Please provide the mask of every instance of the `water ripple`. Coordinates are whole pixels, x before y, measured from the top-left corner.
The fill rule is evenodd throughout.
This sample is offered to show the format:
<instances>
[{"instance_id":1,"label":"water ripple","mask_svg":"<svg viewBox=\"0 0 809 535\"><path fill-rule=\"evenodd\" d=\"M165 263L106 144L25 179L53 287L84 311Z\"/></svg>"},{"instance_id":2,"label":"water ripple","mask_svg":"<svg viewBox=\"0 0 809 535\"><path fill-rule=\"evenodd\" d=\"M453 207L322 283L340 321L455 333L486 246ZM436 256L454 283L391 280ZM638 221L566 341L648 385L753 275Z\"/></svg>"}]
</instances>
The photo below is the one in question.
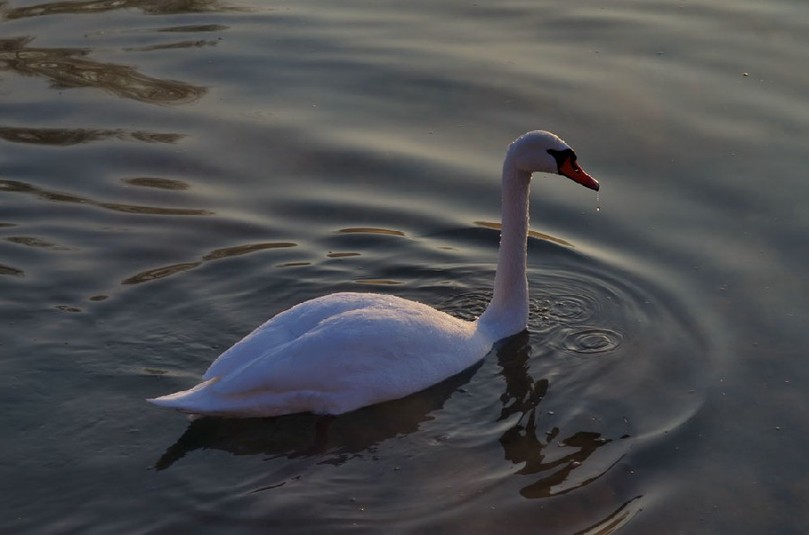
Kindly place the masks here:
<instances>
[{"instance_id":1,"label":"water ripple","mask_svg":"<svg viewBox=\"0 0 809 535\"><path fill-rule=\"evenodd\" d=\"M146 270L125 279L120 283L124 285L132 285L164 278L199 266L202 262L186 262Z\"/></svg>"},{"instance_id":2,"label":"water ripple","mask_svg":"<svg viewBox=\"0 0 809 535\"><path fill-rule=\"evenodd\" d=\"M63 246L58 245L39 238L27 236L12 236L5 238L8 242L35 248L46 248L56 250L68 250L68 248Z\"/></svg>"},{"instance_id":3,"label":"water ripple","mask_svg":"<svg viewBox=\"0 0 809 535\"><path fill-rule=\"evenodd\" d=\"M185 137L181 134L140 131L131 131L120 129L55 128L13 127L5 126L0 128L0 138L9 142L20 143L59 146L67 146L113 139L151 143L175 143Z\"/></svg>"},{"instance_id":4,"label":"water ripple","mask_svg":"<svg viewBox=\"0 0 809 535\"><path fill-rule=\"evenodd\" d=\"M98 201L82 196L52 191L48 190L20 181L0 179L0 193L5 192L32 194L44 200L87 205L129 214L179 216L208 216L214 213L207 210L200 209L136 205Z\"/></svg>"},{"instance_id":5,"label":"water ripple","mask_svg":"<svg viewBox=\"0 0 809 535\"><path fill-rule=\"evenodd\" d=\"M218 0L190 0L181 2L161 0L85 0L83 1L59 2L52 2L9 9L0 4L0 14L8 19L16 19L41 16L70 14L79 15L126 9L139 9L148 14L155 15L233 11L245 11L246 9L228 5Z\"/></svg>"},{"instance_id":6,"label":"water ripple","mask_svg":"<svg viewBox=\"0 0 809 535\"><path fill-rule=\"evenodd\" d=\"M190 185L184 181L154 177L134 177L132 178L122 179L122 182L134 186L152 188L166 190L186 190L190 188Z\"/></svg>"},{"instance_id":7,"label":"water ripple","mask_svg":"<svg viewBox=\"0 0 809 535\"><path fill-rule=\"evenodd\" d=\"M621 334L613 330L600 328L586 328L568 333L563 344L566 349L575 353L588 354L609 352L617 348L620 344L623 338Z\"/></svg>"},{"instance_id":8,"label":"water ripple","mask_svg":"<svg viewBox=\"0 0 809 535\"><path fill-rule=\"evenodd\" d=\"M573 244L560 238L534 230L529 230L529 237L544 240L568 247L573 247ZM501 227L501 222L475 221L475 225L485 228L492 229L500 231Z\"/></svg>"},{"instance_id":9,"label":"water ripple","mask_svg":"<svg viewBox=\"0 0 809 535\"><path fill-rule=\"evenodd\" d=\"M545 312L549 318L564 322L565 321L580 320L589 318L592 312L589 306L590 304L587 299L579 295L562 296L548 297L544 299L540 306Z\"/></svg>"},{"instance_id":10,"label":"water ripple","mask_svg":"<svg viewBox=\"0 0 809 535\"><path fill-rule=\"evenodd\" d=\"M261 242L263 243L247 244L216 249L202 256L201 260L195 261L178 263L145 270L140 272L121 281L121 285L130 285L139 284L165 278L200 266L205 262L243 255L263 250L296 247L297 243L287 242Z\"/></svg>"},{"instance_id":11,"label":"water ripple","mask_svg":"<svg viewBox=\"0 0 809 535\"><path fill-rule=\"evenodd\" d=\"M338 230L337 233L354 234L377 234L397 236L406 236L402 231L390 229L370 227L353 227L351 228L343 228Z\"/></svg>"},{"instance_id":12,"label":"water ripple","mask_svg":"<svg viewBox=\"0 0 809 535\"><path fill-rule=\"evenodd\" d=\"M24 271L8 265L0 264L0 275L7 275L19 277L24 277Z\"/></svg>"},{"instance_id":13,"label":"water ripple","mask_svg":"<svg viewBox=\"0 0 809 535\"><path fill-rule=\"evenodd\" d=\"M163 28L156 30L160 32L199 32L214 32L227 30L229 26L218 24L209 24L205 25L187 25Z\"/></svg>"},{"instance_id":14,"label":"water ripple","mask_svg":"<svg viewBox=\"0 0 809 535\"><path fill-rule=\"evenodd\" d=\"M297 243L287 242L262 242L264 243L249 244L229 247L216 249L207 254L201 258L206 261L219 259L222 258L238 256L262 250L282 248L296 247Z\"/></svg>"},{"instance_id":15,"label":"water ripple","mask_svg":"<svg viewBox=\"0 0 809 535\"><path fill-rule=\"evenodd\" d=\"M8 39L0 39L0 71L12 71L23 76L37 76L49 79L53 87L58 89L91 87L104 90L117 96L154 104L185 104L199 99L207 93L207 88L193 85L175 80L154 78L140 72L132 66L95 61L85 58L91 50L67 48L42 48L29 46L32 36Z\"/></svg>"}]
</instances>

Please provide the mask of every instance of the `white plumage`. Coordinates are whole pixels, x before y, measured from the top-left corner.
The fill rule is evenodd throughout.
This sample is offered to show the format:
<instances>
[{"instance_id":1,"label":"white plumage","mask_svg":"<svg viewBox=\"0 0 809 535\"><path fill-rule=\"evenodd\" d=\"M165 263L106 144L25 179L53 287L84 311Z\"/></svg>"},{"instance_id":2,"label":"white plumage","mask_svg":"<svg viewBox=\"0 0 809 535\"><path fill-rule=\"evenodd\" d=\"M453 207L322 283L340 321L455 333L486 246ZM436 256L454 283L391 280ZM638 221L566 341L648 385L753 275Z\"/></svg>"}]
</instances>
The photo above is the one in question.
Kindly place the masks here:
<instances>
[{"instance_id":1,"label":"white plumage","mask_svg":"<svg viewBox=\"0 0 809 535\"><path fill-rule=\"evenodd\" d=\"M536 171L561 174L597 191L598 183L578 166L572 149L554 134L533 130L511 143L503 167L502 232L493 300L478 321L464 321L418 302L391 296L367 293L336 293L306 301L270 319L217 358L203 376L203 382L191 389L148 400L154 404L192 414L230 416L270 416L302 412L340 414L374 403L400 398L424 389L466 369L483 358L497 341L526 329L528 317L528 299L526 271L528 220L528 195L531 173Z\"/></svg>"}]
</instances>

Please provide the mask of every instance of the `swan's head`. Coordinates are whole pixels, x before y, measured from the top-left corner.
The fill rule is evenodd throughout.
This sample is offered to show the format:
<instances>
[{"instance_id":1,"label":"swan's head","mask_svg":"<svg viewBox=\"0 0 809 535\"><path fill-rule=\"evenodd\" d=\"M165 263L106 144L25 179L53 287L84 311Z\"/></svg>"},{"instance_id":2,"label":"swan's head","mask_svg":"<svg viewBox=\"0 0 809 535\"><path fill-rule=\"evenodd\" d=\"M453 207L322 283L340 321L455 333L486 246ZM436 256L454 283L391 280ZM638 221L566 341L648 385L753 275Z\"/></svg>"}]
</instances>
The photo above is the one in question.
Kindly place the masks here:
<instances>
[{"instance_id":1,"label":"swan's head","mask_svg":"<svg viewBox=\"0 0 809 535\"><path fill-rule=\"evenodd\" d=\"M526 133L515 140L509 147L507 157L516 168L526 173L541 172L563 175L590 189L599 191L599 183L578 165L575 153L569 145L556 135L546 131L537 130Z\"/></svg>"}]
</instances>

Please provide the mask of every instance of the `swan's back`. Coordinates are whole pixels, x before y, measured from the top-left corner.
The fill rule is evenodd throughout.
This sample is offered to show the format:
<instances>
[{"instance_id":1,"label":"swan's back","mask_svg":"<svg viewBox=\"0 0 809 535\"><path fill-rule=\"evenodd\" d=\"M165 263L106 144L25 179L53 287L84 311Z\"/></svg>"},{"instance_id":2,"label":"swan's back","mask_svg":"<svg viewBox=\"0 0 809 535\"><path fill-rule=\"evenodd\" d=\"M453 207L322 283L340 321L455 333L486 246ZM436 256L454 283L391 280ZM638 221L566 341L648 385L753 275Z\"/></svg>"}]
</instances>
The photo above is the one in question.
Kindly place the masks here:
<instances>
[{"instance_id":1,"label":"swan's back","mask_svg":"<svg viewBox=\"0 0 809 535\"><path fill-rule=\"evenodd\" d=\"M375 294L367 294L348 292L342 292L315 298L297 305L272 317L219 356L211 365L202 377L205 380L224 375L245 364L245 355L259 355L266 350L285 344L299 337L327 319L345 312L371 306L376 307L385 307L387 303L393 302L399 298Z\"/></svg>"}]
</instances>

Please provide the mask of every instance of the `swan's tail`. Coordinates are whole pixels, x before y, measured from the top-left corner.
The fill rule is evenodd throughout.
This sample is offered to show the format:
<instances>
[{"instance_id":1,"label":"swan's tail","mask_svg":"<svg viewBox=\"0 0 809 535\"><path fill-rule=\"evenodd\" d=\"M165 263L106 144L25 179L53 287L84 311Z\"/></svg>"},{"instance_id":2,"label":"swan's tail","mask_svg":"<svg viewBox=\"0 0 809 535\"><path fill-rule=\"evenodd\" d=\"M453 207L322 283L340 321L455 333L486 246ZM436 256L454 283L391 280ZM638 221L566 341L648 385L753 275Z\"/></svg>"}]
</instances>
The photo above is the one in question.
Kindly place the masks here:
<instances>
[{"instance_id":1,"label":"swan's tail","mask_svg":"<svg viewBox=\"0 0 809 535\"><path fill-rule=\"evenodd\" d=\"M161 407L177 410L181 412L192 414L203 414L210 411L211 393L208 388L219 381L220 377L217 376L198 384L191 389L178 392L155 398L147 399L148 402Z\"/></svg>"}]
</instances>

